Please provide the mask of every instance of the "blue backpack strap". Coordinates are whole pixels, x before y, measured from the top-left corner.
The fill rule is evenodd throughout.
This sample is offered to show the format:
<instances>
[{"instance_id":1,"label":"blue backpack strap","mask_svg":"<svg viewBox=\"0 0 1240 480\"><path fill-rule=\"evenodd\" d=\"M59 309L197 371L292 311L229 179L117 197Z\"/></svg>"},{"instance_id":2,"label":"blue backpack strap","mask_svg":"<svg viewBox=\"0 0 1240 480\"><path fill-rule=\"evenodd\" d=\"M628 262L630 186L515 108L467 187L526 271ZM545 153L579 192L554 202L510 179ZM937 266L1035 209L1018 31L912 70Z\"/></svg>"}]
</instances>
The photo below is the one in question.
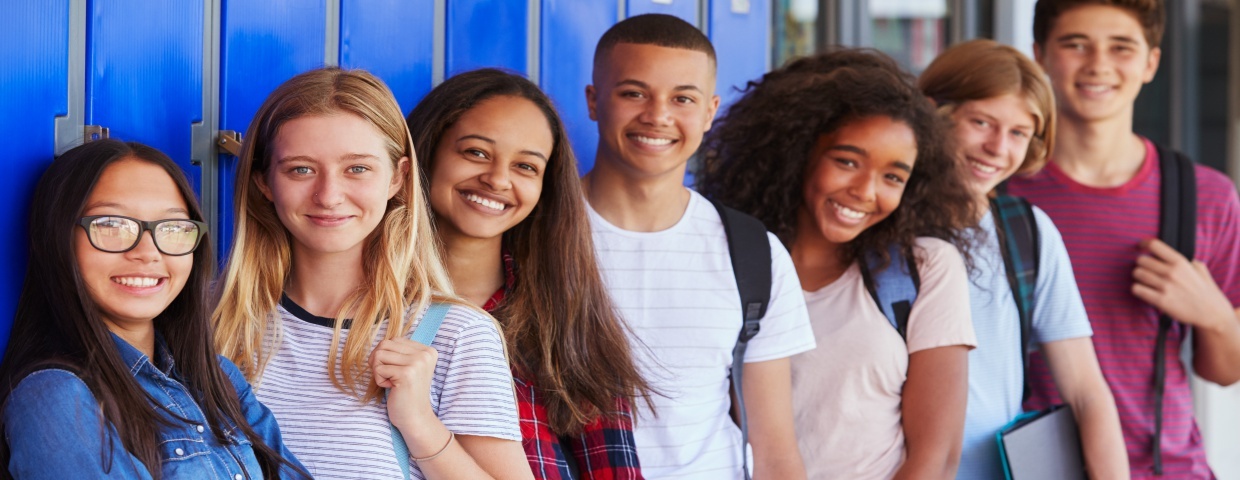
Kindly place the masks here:
<instances>
[{"instance_id":1,"label":"blue backpack strap","mask_svg":"<svg viewBox=\"0 0 1240 480\"><path fill-rule=\"evenodd\" d=\"M728 242L729 253L741 301L743 321L732 355L731 378L734 393L737 422L742 434L741 456L744 478L750 479L747 454L748 436L746 410L743 392L743 362L748 342L760 331L760 321L765 314L769 302L772 285L772 263L770 245L765 227L758 219L726 206L716 200L710 200L718 211Z\"/></svg>"},{"instance_id":2,"label":"blue backpack strap","mask_svg":"<svg viewBox=\"0 0 1240 480\"><path fill-rule=\"evenodd\" d=\"M432 303L417 325L409 339L424 345L430 346L445 317L450 305L442 303ZM401 469L404 479L410 479L409 463L410 453L402 435L394 425L390 425L391 436L397 463ZM385 402L388 395L385 390L384 394Z\"/></svg>"},{"instance_id":3,"label":"blue backpack strap","mask_svg":"<svg viewBox=\"0 0 1240 480\"><path fill-rule=\"evenodd\" d=\"M1023 198L1005 195L999 195L991 199L991 211L995 224L1008 282L1019 313L1023 387L1023 401L1027 401L1032 394L1029 379L1029 353L1032 340L1032 322L1035 290L1040 259L1040 241L1038 229L1031 204Z\"/></svg>"},{"instance_id":4,"label":"blue backpack strap","mask_svg":"<svg viewBox=\"0 0 1240 480\"><path fill-rule=\"evenodd\" d=\"M907 342L907 328L912 306L919 292L920 280L915 261L911 255L906 256L899 245L892 245L888 248L889 264L886 268L879 268L882 264L881 255L876 252L867 252L859 265L866 286L877 305L902 338Z\"/></svg>"},{"instance_id":5,"label":"blue backpack strap","mask_svg":"<svg viewBox=\"0 0 1240 480\"><path fill-rule=\"evenodd\" d=\"M1195 238L1197 199L1195 172L1193 162L1181 153L1158 145L1161 178L1160 193L1160 221L1159 238L1191 261L1195 255ZM1153 441L1154 467L1155 475L1163 475L1161 448L1166 367L1166 342L1173 320L1163 313L1160 317L1154 357L1155 428Z\"/></svg>"}]
</instances>

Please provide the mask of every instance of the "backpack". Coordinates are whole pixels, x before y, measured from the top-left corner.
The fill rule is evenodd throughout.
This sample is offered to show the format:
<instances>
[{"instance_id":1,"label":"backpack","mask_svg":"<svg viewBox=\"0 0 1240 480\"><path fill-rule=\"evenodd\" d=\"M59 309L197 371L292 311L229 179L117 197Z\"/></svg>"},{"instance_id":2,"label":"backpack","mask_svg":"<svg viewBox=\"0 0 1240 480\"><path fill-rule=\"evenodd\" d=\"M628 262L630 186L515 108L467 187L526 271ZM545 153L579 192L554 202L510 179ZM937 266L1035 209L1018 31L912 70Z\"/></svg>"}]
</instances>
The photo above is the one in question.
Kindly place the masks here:
<instances>
[{"instance_id":1,"label":"backpack","mask_svg":"<svg viewBox=\"0 0 1240 480\"><path fill-rule=\"evenodd\" d=\"M741 448L744 479L750 479L747 450L748 435L745 404L742 385L744 357L748 342L760 331L760 321L765 314L769 302L772 285L771 267L772 263L770 246L765 226L759 220L712 199L712 203L718 211L727 237L729 253L741 301L743 321L732 355L731 380L736 401L735 406L736 420L742 434L742 444Z\"/></svg>"},{"instance_id":2,"label":"backpack","mask_svg":"<svg viewBox=\"0 0 1240 480\"><path fill-rule=\"evenodd\" d=\"M1028 378L1029 352L1032 323L1034 289L1038 273L1040 240L1032 205L1023 198L998 194L990 203L1008 282L1019 313L1021 354L1024 377L1023 399L1027 400L1031 394ZM887 268L880 269L881 256L876 252L868 252L860 265L864 282L872 298L903 339L907 340L907 328L910 311L920 289L920 280L915 260L905 254L897 244L888 249L890 264Z\"/></svg>"}]
</instances>

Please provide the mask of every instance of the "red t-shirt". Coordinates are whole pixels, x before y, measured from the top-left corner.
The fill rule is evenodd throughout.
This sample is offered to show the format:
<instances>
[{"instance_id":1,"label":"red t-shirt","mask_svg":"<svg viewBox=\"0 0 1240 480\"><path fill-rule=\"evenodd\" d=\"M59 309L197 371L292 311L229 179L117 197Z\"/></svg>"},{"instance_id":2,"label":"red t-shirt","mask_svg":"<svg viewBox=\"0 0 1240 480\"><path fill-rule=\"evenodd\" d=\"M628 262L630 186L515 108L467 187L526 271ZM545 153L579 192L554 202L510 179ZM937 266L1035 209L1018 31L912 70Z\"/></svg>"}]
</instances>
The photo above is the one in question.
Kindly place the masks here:
<instances>
[{"instance_id":1,"label":"red t-shirt","mask_svg":"<svg viewBox=\"0 0 1240 480\"><path fill-rule=\"evenodd\" d=\"M1010 180L1009 193L1024 197L1047 212L1062 233L1094 332L1093 340L1104 375L1116 399L1133 478L1153 477L1154 398L1153 393L1154 352L1158 326L1158 311L1132 295L1133 274L1141 240L1158 237L1160 177L1157 149L1146 139L1147 156L1138 174L1126 184L1112 188L1095 188L1075 182L1052 163L1035 176ZM1233 305L1240 305L1240 204L1234 184L1218 172L1199 165L1196 169L1198 199L1196 258L1207 265L1213 277ZM1214 478L1206 462L1201 434L1195 422L1186 366L1180 359L1187 328L1176 322L1168 335L1162 449L1165 478ZM1034 394L1025 407L1036 410L1061 402L1044 358L1034 353L1029 376Z\"/></svg>"}]
</instances>

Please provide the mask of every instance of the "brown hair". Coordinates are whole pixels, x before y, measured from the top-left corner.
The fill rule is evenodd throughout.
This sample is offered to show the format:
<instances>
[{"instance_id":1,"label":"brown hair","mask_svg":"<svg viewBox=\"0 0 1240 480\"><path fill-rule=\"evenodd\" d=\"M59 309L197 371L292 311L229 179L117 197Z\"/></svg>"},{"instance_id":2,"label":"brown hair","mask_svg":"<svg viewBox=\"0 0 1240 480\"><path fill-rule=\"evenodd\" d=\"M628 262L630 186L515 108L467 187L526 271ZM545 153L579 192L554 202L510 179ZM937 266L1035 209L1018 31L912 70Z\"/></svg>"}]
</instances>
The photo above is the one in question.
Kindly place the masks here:
<instances>
[{"instance_id":1,"label":"brown hair","mask_svg":"<svg viewBox=\"0 0 1240 480\"><path fill-rule=\"evenodd\" d=\"M1141 26L1149 48L1159 48L1165 28L1165 17L1164 2L1160 0L1038 0L1034 8L1033 33L1035 43L1040 46L1045 46L1048 39L1048 35L1058 17L1067 11L1077 7L1091 5L1110 6L1125 10L1132 14Z\"/></svg>"},{"instance_id":2,"label":"brown hair","mask_svg":"<svg viewBox=\"0 0 1240 480\"><path fill-rule=\"evenodd\" d=\"M522 98L536 105L546 118L555 142L545 172L541 197L527 218L503 234L503 242L516 259L515 284L494 314L504 327L511 359L520 375L532 379L548 414L550 426L557 434L575 434L600 414L614 415L617 397L632 403L637 396L648 398L650 388L633 362L624 324L611 301L597 265L576 164L564 126L547 96L525 77L493 69L482 69L456 75L436 87L416 106L407 119L420 158L419 167L424 177L429 179L438 145L445 132L470 110L487 99L503 96Z\"/></svg>"},{"instance_id":3,"label":"brown hair","mask_svg":"<svg viewBox=\"0 0 1240 480\"><path fill-rule=\"evenodd\" d=\"M1035 173L1044 166L1053 147L1056 121L1056 110L1053 92L1040 67L1016 49L988 39L977 39L954 45L938 56L923 72L918 80L920 90L940 107L940 112L949 114L962 103L1013 94L1025 99L1035 119L1035 126L1024 161L1016 173L1023 175Z\"/></svg>"},{"instance_id":4,"label":"brown hair","mask_svg":"<svg viewBox=\"0 0 1240 480\"><path fill-rule=\"evenodd\" d=\"M596 45L593 61L596 69L601 60L605 58L617 44L651 45L697 51L704 53L708 56L712 70L717 64L716 52L711 42L702 31L680 18L665 14L644 14L628 18L615 24L604 33Z\"/></svg>"},{"instance_id":5,"label":"brown hair","mask_svg":"<svg viewBox=\"0 0 1240 480\"><path fill-rule=\"evenodd\" d=\"M221 353L235 362L251 381L259 381L270 355L279 348L282 333L281 316L273 315L291 267L291 236L257 186L272 165L271 146L281 127L290 120L311 115L351 114L369 122L382 137L395 175L400 175L399 162L403 157L415 162L413 145L398 104L384 83L368 72L329 67L303 72L286 81L268 96L250 123L237 167L235 198L235 238L222 283L221 299L212 317L216 327L216 344ZM367 360L375 337L394 339L408 332L411 321L406 310L421 311L429 301L462 303L450 295L452 290L438 254L419 175L410 167L398 192L389 200L381 222L365 241L362 263L365 278L336 314L331 350L326 367L336 387L365 401L377 400L381 389L369 380ZM342 320L347 316L353 320L341 350ZM385 333L378 330L383 320L389 320Z\"/></svg>"},{"instance_id":6,"label":"brown hair","mask_svg":"<svg viewBox=\"0 0 1240 480\"><path fill-rule=\"evenodd\" d=\"M956 245L968 264L969 241L961 232L974 224L976 207L963 178L962 164L956 160L951 148L947 122L912 84L912 79L887 56L877 51L848 49L801 58L748 84L743 97L734 103L707 136L701 171L697 173L697 186L702 193L758 218L788 246L797 231L797 212L804 201L803 182L811 163L811 152L818 138L859 119L882 116L907 125L914 133L917 145L917 157L899 206L890 216L862 233L841 250L841 262L850 263L869 250L887 259L888 245L899 245L906 255L911 255L916 236L938 237Z\"/></svg>"}]
</instances>

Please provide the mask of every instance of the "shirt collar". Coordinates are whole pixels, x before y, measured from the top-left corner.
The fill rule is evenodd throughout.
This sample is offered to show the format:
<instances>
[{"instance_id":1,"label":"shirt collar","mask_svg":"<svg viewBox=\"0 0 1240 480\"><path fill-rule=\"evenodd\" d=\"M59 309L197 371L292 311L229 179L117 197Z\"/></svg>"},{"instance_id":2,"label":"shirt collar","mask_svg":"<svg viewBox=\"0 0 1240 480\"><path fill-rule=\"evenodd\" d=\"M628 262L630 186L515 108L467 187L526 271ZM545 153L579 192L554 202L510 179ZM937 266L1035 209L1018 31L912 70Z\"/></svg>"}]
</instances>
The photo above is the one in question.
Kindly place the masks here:
<instances>
[{"instance_id":1,"label":"shirt collar","mask_svg":"<svg viewBox=\"0 0 1240 480\"><path fill-rule=\"evenodd\" d=\"M165 340L160 333L155 333L155 356L161 361L155 365L145 354L114 333L109 332L115 344L123 362L130 370L132 374L136 374L142 369L144 364L149 365L156 370L171 376L174 368L174 361L167 349ZM157 365L165 366L162 370Z\"/></svg>"}]
</instances>

